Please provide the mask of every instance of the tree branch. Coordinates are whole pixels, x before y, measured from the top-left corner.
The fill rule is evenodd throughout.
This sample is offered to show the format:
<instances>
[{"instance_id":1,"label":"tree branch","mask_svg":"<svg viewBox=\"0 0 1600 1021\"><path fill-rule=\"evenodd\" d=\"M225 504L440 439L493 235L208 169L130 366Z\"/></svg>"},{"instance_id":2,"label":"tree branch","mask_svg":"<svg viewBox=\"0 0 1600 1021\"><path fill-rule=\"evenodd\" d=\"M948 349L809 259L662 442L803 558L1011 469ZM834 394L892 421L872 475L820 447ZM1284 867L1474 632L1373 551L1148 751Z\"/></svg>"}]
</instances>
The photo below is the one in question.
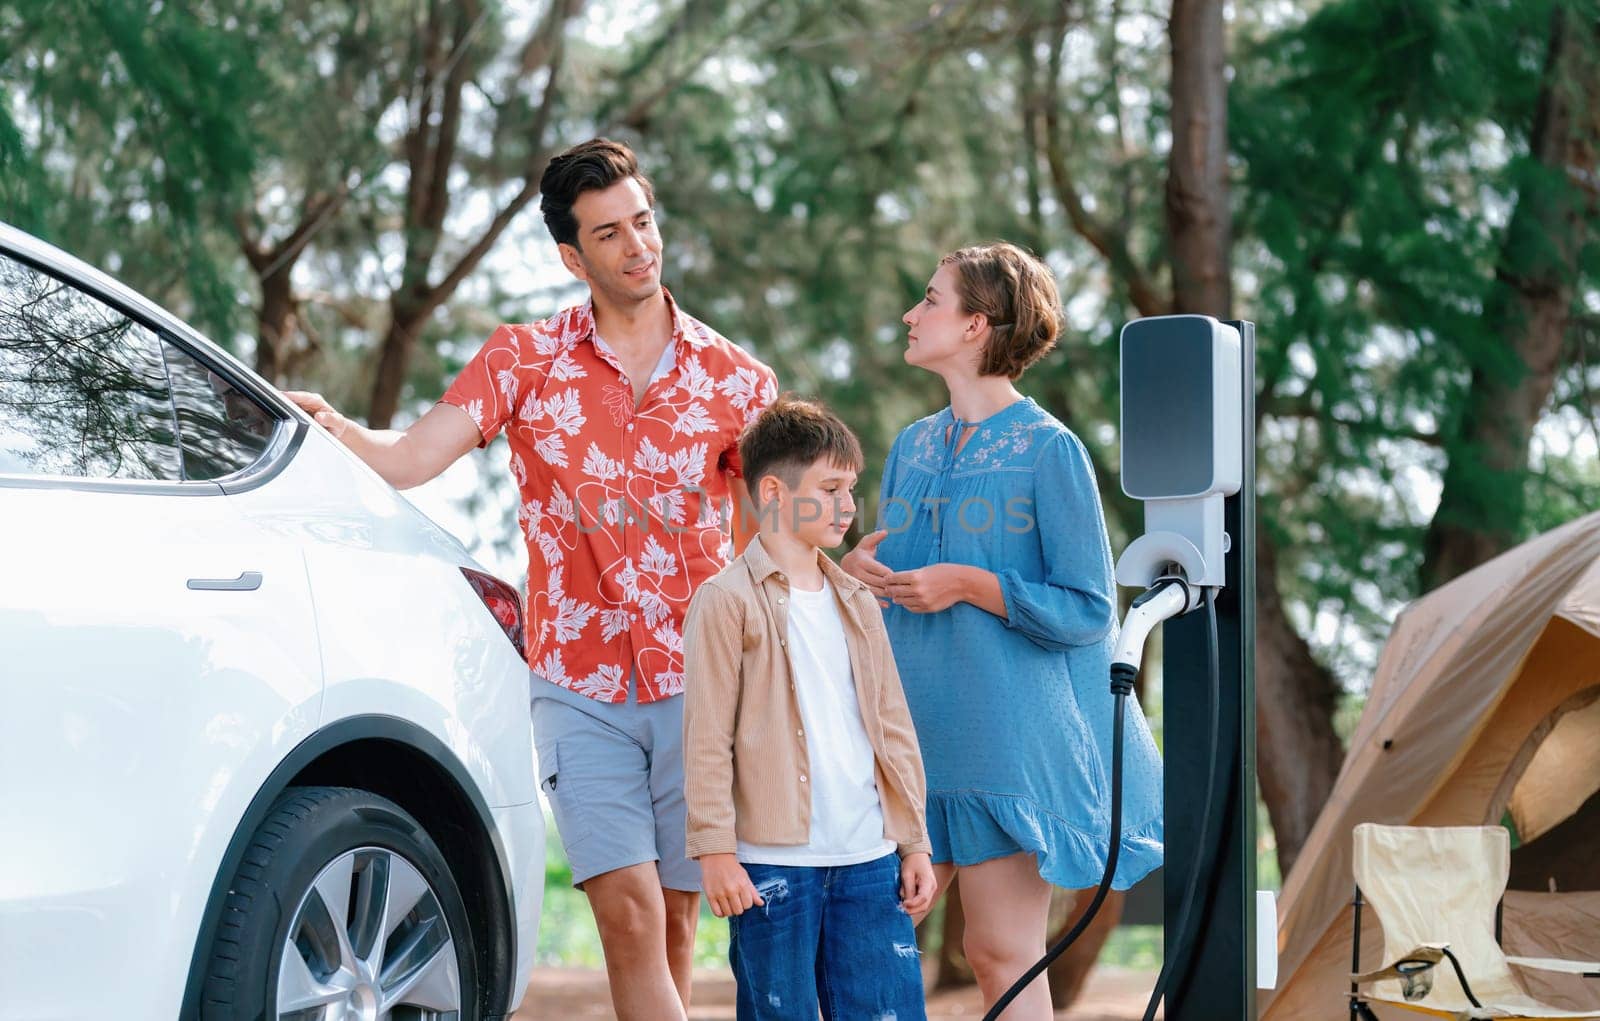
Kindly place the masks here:
<instances>
[{"instance_id":1,"label":"tree branch","mask_svg":"<svg viewBox=\"0 0 1600 1021\"><path fill-rule=\"evenodd\" d=\"M1127 234L1113 229L1098 221L1087 210L1068 166L1059 114L1059 83L1066 26L1065 9L1063 4L1063 16L1058 23L1051 50L1049 84L1050 94L1044 110L1044 149L1054 190L1074 230L1109 262L1113 272L1127 287L1130 300L1141 315L1159 315L1170 311L1172 302L1140 268L1130 252Z\"/></svg>"},{"instance_id":2,"label":"tree branch","mask_svg":"<svg viewBox=\"0 0 1600 1021\"><path fill-rule=\"evenodd\" d=\"M532 39L524 52L524 63L537 52L542 55L544 67L547 73L539 107L529 133L532 145L529 153L537 153L540 165L545 161L543 140L560 94L559 85L560 74L565 65L565 23L581 11L585 0L554 0L546 20L533 40L540 40L536 46ZM523 175L531 180L540 169L531 157Z\"/></svg>"},{"instance_id":3,"label":"tree branch","mask_svg":"<svg viewBox=\"0 0 1600 1021\"><path fill-rule=\"evenodd\" d=\"M233 216L235 233L240 245L240 249L252 267L259 273L269 254L263 251L260 238L255 235L244 209L236 209Z\"/></svg>"},{"instance_id":4,"label":"tree branch","mask_svg":"<svg viewBox=\"0 0 1600 1021\"><path fill-rule=\"evenodd\" d=\"M1437 448L1444 446L1444 438L1437 433L1408 427L1393 427L1373 420L1345 418L1323 410L1315 405L1309 393L1295 395L1263 394L1258 406L1258 417L1291 418L1316 421L1340 427L1356 433L1383 436L1413 441Z\"/></svg>"},{"instance_id":5,"label":"tree branch","mask_svg":"<svg viewBox=\"0 0 1600 1021\"><path fill-rule=\"evenodd\" d=\"M344 205L350 194L349 182L341 182L339 189L332 194L322 193L308 199L305 210L300 221L288 237L270 252L271 261L258 269L261 276L266 277L275 274L286 264L296 259L304 248L337 213Z\"/></svg>"},{"instance_id":6,"label":"tree branch","mask_svg":"<svg viewBox=\"0 0 1600 1021\"><path fill-rule=\"evenodd\" d=\"M772 0L764 0L752 6L730 30L714 40L691 59L675 74L669 76L658 88L634 101L621 115L613 115L614 103L606 103L601 120L642 130L650 110L679 87L713 55L720 50L732 39L744 33L772 4ZM683 28L681 23L668 30L668 36ZM684 20L690 15L686 10Z\"/></svg>"},{"instance_id":7,"label":"tree branch","mask_svg":"<svg viewBox=\"0 0 1600 1021\"><path fill-rule=\"evenodd\" d=\"M1600 61L1596 57L1600 25L1559 5L1551 14L1548 49L1528 147L1539 176L1526 178L1502 237L1500 256L1484 301L1483 318L1489 331L1515 360L1513 372L1483 356L1475 363L1456 435L1452 435L1440 501L1426 533L1420 577L1424 590L1440 585L1511 547L1526 523L1527 507L1523 487L1532 432L1553 388L1570 324L1575 286L1596 213L1594 192L1586 186L1600 162Z\"/></svg>"},{"instance_id":8,"label":"tree branch","mask_svg":"<svg viewBox=\"0 0 1600 1021\"><path fill-rule=\"evenodd\" d=\"M514 219L538 194L540 171L547 158L547 151L536 134L521 188L495 216L487 228L439 283L429 289L420 301L419 314L427 314L444 302L485 257ZM663 99L679 84L691 75L720 48L719 44L707 47L668 81L669 85L658 89L632 106L618 122L627 123L643 117L648 108ZM550 48L551 64L542 107L536 121L541 133L552 117L551 109L559 98L557 75L564 62L565 46L563 42ZM727 35L722 41L737 35L769 5L770 1L755 6ZM562 0L556 6L565 20L575 16L582 9L582 0Z\"/></svg>"},{"instance_id":9,"label":"tree branch","mask_svg":"<svg viewBox=\"0 0 1600 1021\"><path fill-rule=\"evenodd\" d=\"M422 222L426 197L426 182L431 178L429 136L435 98L441 33L439 6L437 1L429 6L416 87L421 93L413 96L416 111L406 135L404 148L410 172L407 189L407 222L413 224Z\"/></svg>"},{"instance_id":10,"label":"tree branch","mask_svg":"<svg viewBox=\"0 0 1600 1021\"><path fill-rule=\"evenodd\" d=\"M470 63L465 59L467 51L483 22L487 12L478 12L474 15L475 4L465 3L456 12L456 24L460 30L447 60L440 121L434 133L435 142L427 188L425 212L420 225L431 231L440 231L449 208L448 183L459 140L463 93L470 75Z\"/></svg>"},{"instance_id":11,"label":"tree branch","mask_svg":"<svg viewBox=\"0 0 1600 1021\"><path fill-rule=\"evenodd\" d=\"M565 24L582 10L583 0L555 0L546 21L541 24L524 50L524 55L539 50L546 54L548 75L541 98L541 104L530 133L531 142L529 156L523 169L523 183L511 200L498 211L485 230L438 283L428 288L419 298L416 310L418 318L424 317L446 301L495 245L503 233L537 194L543 165L548 161L548 149L543 138L560 95L560 75L565 59ZM533 41L542 37L553 39L547 46L535 46Z\"/></svg>"}]
</instances>

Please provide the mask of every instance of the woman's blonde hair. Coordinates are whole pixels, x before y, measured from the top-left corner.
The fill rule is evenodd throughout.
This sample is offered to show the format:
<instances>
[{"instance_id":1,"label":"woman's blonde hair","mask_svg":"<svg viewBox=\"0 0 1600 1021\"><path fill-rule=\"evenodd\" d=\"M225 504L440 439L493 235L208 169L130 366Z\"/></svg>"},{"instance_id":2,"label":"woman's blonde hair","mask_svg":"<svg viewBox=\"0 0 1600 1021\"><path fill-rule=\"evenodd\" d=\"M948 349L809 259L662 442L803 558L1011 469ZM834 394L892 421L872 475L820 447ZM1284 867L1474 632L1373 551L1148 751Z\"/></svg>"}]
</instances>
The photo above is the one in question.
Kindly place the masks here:
<instances>
[{"instance_id":1,"label":"woman's blonde hair","mask_svg":"<svg viewBox=\"0 0 1600 1021\"><path fill-rule=\"evenodd\" d=\"M1050 269L1027 251L1011 243L999 242L961 248L942 257L939 265L952 267L955 273L957 294L964 314L984 314L992 330L979 359L979 375L1004 376L1015 379L1056 345L1063 319L1058 287Z\"/></svg>"}]
</instances>

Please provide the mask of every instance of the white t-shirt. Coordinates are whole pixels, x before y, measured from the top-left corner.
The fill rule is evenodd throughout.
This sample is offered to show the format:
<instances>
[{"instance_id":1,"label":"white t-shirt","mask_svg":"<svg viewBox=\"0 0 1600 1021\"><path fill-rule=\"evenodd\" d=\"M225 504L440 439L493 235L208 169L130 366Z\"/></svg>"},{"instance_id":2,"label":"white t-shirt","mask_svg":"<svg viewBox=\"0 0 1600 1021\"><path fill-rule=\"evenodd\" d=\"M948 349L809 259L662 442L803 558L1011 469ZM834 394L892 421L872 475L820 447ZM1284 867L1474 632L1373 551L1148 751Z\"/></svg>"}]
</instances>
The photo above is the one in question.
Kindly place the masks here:
<instances>
[{"instance_id":1,"label":"white t-shirt","mask_svg":"<svg viewBox=\"0 0 1600 1021\"><path fill-rule=\"evenodd\" d=\"M832 586L825 579L821 591L811 592L791 587L788 598L788 648L809 759L811 807L810 841L804 845L775 846L738 843L737 855L740 862L790 866L844 866L874 860L894 850L894 842L885 839L882 809L875 778L875 756L862 720L842 621Z\"/></svg>"}]
</instances>

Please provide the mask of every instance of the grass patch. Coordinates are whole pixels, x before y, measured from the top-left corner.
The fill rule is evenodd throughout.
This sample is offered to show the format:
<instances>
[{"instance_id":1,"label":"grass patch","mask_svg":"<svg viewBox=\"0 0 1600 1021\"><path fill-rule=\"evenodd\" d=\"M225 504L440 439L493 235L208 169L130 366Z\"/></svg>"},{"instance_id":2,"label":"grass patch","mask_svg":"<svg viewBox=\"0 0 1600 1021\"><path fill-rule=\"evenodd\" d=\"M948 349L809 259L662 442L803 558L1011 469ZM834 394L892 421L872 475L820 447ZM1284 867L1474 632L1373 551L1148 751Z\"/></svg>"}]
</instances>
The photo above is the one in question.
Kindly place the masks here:
<instances>
[{"instance_id":1,"label":"grass patch","mask_svg":"<svg viewBox=\"0 0 1600 1021\"><path fill-rule=\"evenodd\" d=\"M545 891L537 944L536 964L546 966L601 968L604 963L598 932L586 896L571 885L572 874L552 821L547 816ZM726 966L729 940L727 920L715 917L702 899L694 960L697 967Z\"/></svg>"}]
</instances>

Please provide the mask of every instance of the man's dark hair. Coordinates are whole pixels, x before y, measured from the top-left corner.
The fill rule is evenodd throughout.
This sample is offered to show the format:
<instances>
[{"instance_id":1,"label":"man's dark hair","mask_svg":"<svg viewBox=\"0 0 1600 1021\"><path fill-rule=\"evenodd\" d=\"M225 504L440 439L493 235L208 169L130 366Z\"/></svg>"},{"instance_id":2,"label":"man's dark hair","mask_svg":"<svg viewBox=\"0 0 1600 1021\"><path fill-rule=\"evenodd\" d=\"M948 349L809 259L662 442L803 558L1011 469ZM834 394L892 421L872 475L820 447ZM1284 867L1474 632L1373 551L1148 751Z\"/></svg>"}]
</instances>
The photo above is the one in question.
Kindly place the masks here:
<instances>
[{"instance_id":1,"label":"man's dark hair","mask_svg":"<svg viewBox=\"0 0 1600 1021\"><path fill-rule=\"evenodd\" d=\"M824 457L834 466L859 472L865 462L858 438L835 414L818 402L803 399L786 393L760 414L743 432L739 441L739 451L749 491L755 500L761 479L768 474L774 475L791 488L797 486L805 471Z\"/></svg>"},{"instance_id":2,"label":"man's dark hair","mask_svg":"<svg viewBox=\"0 0 1600 1021\"><path fill-rule=\"evenodd\" d=\"M588 191L602 190L630 176L638 181L650 203L654 204L653 187L639 170L636 156L626 145L604 138L595 138L572 147L552 159L543 173L540 184L541 198L540 209L548 229L555 241L581 248L578 237L578 225L571 208L579 196Z\"/></svg>"}]
</instances>

